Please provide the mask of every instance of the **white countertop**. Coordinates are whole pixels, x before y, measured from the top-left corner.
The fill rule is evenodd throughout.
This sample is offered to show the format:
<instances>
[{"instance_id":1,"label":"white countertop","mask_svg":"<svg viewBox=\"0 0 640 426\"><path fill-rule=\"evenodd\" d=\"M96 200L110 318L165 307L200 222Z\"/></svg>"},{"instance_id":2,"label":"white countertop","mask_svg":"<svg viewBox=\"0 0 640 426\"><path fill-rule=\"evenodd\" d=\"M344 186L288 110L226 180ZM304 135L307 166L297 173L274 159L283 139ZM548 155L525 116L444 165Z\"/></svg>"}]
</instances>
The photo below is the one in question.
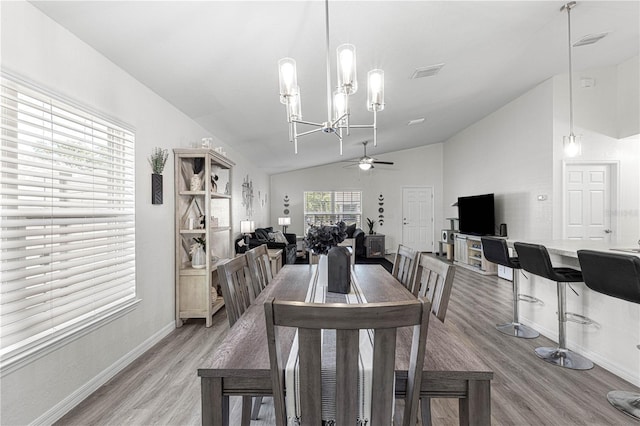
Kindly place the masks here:
<instances>
[{"instance_id":1,"label":"white countertop","mask_svg":"<svg viewBox=\"0 0 640 426\"><path fill-rule=\"evenodd\" d=\"M549 253L569 257L577 258L577 250L585 249L622 254L633 255L640 257L640 253L627 251L613 250L620 248L625 249L636 248L640 248L637 241L632 240L625 242L609 242L589 240L532 240L508 239L507 242L510 247L513 247L513 243L517 241L543 245L546 247Z\"/></svg>"}]
</instances>

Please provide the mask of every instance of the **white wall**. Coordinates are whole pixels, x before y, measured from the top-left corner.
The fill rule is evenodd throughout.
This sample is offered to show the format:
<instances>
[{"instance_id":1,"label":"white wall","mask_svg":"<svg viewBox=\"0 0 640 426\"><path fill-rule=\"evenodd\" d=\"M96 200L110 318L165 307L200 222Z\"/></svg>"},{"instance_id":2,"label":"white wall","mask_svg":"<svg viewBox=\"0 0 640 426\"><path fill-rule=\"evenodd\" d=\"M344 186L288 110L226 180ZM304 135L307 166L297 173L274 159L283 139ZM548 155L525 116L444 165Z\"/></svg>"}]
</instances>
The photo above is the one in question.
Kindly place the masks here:
<instances>
[{"instance_id":1,"label":"white wall","mask_svg":"<svg viewBox=\"0 0 640 426\"><path fill-rule=\"evenodd\" d=\"M552 226L553 183L552 176L552 102L553 84L548 80L452 137L444 145L444 217L458 217L457 207L449 207L458 197L488 193L495 193L496 224L507 223L509 238L550 238ZM542 201L537 200L539 194L548 198Z\"/></svg>"},{"instance_id":2,"label":"white wall","mask_svg":"<svg viewBox=\"0 0 640 426\"><path fill-rule=\"evenodd\" d=\"M150 168L146 159L156 145L163 148L188 147L210 134L182 113L28 3L24 2L1 2L2 68L63 96L127 123L136 129L136 281L137 295L142 301L135 310L89 334L78 339L22 368L2 375L0 423L8 425L28 424L38 420L44 423L52 422L127 363L142 350L172 330L174 325L173 217L173 154L164 172L164 205L152 205L150 201ZM245 216L240 201L240 185L244 176L249 173L256 192L268 190L268 178L225 143L216 140L214 146L224 146L228 156L238 164L234 172L234 213L233 226L238 234L240 219ZM268 211L256 204L254 219L260 223L267 223Z\"/></svg>"},{"instance_id":3,"label":"white wall","mask_svg":"<svg viewBox=\"0 0 640 426\"><path fill-rule=\"evenodd\" d=\"M636 56L619 65L577 72L573 76L574 133L581 136L582 150L580 157L566 158L562 148L562 137L569 134L568 74L553 77L554 153L553 171L554 175L554 197L562 201L562 171L563 163L580 163L605 162L611 164L617 169L619 185L618 191L614 195L612 213L614 240L628 240L630 236L636 241L640 236L640 144L638 106L640 91L638 84L638 69L639 57ZM562 202L557 202L554 206L554 221L553 238L562 239ZM582 87L581 82L583 78L593 79L594 83L593 87ZM620 113L620 111L635 111L635 116ZM627 136L620 138L621 133Z\"/></svg>"},{"instance_id":4,"label":"white wall","mask_svg":"<svg viewBox=\"0 0 640 426\"><path fill-rule=\"evenodd\" d=\"M393 167L380 165L369 171L363 173L357 166L345 167L349 163L338 163L279 174L271 175L271 191L273 195L271 207L272 222L277 226L277 216L283 216L283 200L286 194L290 200L290 213L292 224L288 230L302 236L304 231L303 192L314 190L361 190L363 194L363 230L367 233L366 218L378 219L378 198L381 193L384 198L384 226L375 225L374 230L385 235L386 251L394 253L402 239L402 187L407 186L424 186L433 187L435 214L435 241L438 241L439 230L443 222L442 211L442 143L413 149L378 155L373 152L369 154L383 161L394 161Z\"/></svg>"}]
</instances>

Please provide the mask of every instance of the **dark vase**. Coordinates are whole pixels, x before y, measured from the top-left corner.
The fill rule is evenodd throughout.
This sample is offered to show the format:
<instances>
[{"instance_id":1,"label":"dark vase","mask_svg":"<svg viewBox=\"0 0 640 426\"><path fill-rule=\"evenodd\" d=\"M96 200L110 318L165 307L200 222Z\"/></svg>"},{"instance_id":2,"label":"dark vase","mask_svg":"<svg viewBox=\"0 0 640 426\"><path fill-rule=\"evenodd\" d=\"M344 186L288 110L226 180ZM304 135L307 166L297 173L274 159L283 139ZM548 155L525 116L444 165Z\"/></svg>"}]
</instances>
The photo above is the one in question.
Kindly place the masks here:
<instances>
[{"instance_id":1,"label":"dark vase","mask_svg":"<svg viewBox=\"0 0 640 426\"><path fill-rule=\"evenodd\" d=\"M327 260L328 274L328 291L330 292L346 294L350 292L350 258L351 254L347 247L339 246L334 246L328 252Z\"/></svg>"},{"instance_id":2,"label":"dark vase","mask_svg":"<svg viewBox=\"0 0 640 426\"><path fill-rule=\"evenodd\" d=\"M152 204L163 204L163 178L161 174L155 174L155 172L152 176Z\"/></svg>"}]
</instances>

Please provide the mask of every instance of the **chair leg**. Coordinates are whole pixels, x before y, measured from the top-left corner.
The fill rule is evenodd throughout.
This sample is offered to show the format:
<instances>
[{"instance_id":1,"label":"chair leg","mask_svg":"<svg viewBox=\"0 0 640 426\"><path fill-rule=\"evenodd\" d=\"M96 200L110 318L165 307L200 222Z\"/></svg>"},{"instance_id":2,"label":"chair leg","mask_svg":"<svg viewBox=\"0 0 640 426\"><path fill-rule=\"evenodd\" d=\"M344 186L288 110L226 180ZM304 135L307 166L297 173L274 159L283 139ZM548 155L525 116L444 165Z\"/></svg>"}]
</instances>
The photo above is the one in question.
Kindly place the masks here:
<instances>
[{"instance_id":1,"label":"chair leg","mask_svg":"<svg viewBox=\"0 0 640 426\"><path fill-rule=\"evenodd\" d=\"M262 398L261 396L259 397L254 397L253 402L253 407L251 415L251 420L258 420L259 413L262 402Z\"/></svg>"},{"instance_id":2,"label":"chair leg","mask_svg":"<svg viewBox=\"0 0 640 426\"><path fill-rule=\"evenodd\" d=\"M557 282L558 306L558 316L559 332L558 347L539 347L535 349L536 354L546 362L566 368L578 370L585 370L593 368L593 363L583 356L571 351L566 348L566 282Z\"/></svg>"},{"instance_id":3,"label":"chair leg","mask_svg":"<svg viewBox=\"0 0 640 426\"><path fill-rule=\"evenodd\" d=\"M615 408L640 422L640 393L625 391L610 391L607 395L607 399Z\"/></svg>"},{"instance_id":4,"label":"chair leg","mask_svg":"<svg viewBox=\"0 0 640 426\"><path fill-rule=\"evenodd\" d=\"M430 403L431 399L426 397L421 397L419 401L420 401L421 416L422 426L431 426L431 407Z\"/></svg>"},{"instance_id":5,"label":"chair leg","mask_svg":"<svg viewBox=\"0 0 640 426\"><path fill-rule=\"evenodd\" d=\"M251 417L251 405L252 397L250 396L242 396L242 404L241 421L241 425L244 426L248 426L250 425Z\"/></svg>"},{"instance_id":6,"label":"chair leg","mask_svg":"<svg viewBox=\"0 0 640 426\"><path fill-rule=\"evenodd\" d=\"M539 333L531 328L519 323L519 279L520 271L514 268L513 283L513 321L510 323L496 325L497 330L503 333L514 337L530 339L538 337Z\"/></svg>"}]
</instances>

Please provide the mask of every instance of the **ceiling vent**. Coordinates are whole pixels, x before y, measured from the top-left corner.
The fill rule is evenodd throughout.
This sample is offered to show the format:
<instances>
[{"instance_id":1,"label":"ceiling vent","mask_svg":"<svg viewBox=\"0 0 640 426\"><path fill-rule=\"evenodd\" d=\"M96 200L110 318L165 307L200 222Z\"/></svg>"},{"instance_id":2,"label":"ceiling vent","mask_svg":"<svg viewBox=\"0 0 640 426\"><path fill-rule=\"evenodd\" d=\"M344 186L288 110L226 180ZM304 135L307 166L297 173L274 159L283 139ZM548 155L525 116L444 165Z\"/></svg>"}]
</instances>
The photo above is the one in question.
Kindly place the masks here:
<instances>
[{"instance_id":1,"label":"ceiling vent","mask_svg":"<svg viewBox=\"0 0 640 426\"><path fill-rule=\"evenodd\" d=\"M594 44L608 35L608 31L603 33L593 34L584 36L583 38L573 44L573 47L577 47L587 45Z\"/></svg>"},{"instance_id":2,"label":"ceiling vent","mask_svg":"<svg viewBox=\"0 0 640 426\"><path fill-rule=\"evenodd\" d=\"M414 79L432 76L438 74L441 69L445 64L443 63L429 66L428 67L416 68L410 78Z\"/></svg>"}]
</instances>

